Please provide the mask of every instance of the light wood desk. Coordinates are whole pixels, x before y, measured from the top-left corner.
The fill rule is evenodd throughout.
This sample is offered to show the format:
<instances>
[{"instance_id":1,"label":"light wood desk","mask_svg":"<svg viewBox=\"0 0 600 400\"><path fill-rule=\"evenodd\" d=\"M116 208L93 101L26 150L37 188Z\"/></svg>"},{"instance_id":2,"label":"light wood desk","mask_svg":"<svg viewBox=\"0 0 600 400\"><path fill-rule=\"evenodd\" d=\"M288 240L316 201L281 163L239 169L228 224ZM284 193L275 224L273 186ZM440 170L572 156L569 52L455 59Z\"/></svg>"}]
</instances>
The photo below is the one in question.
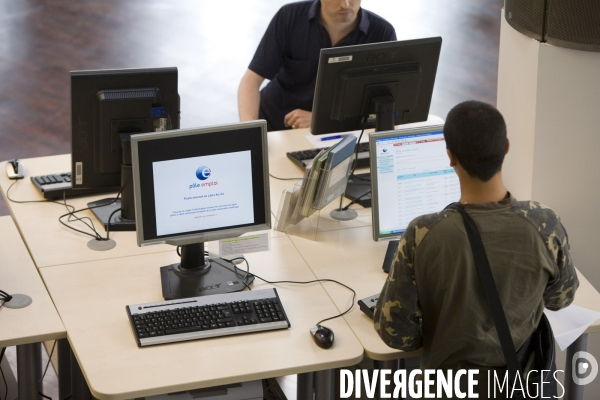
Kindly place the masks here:
<instances>
[{"instance_id":1,"label":"light wood desk","mask_svg":"<svg viewBox=\"0 0 600 400\"><path fill-rule=\"evenodd\" d=\"M86 243L93 238L66 228L58 222L58 217L68 212L64 205L52 203L30 203L20 204L5 200L35 264L39 268L88 261L117 258L127 256L160 252L173 250L171 246L159 245L141 248L137 246L135 232L110 232L110 236L117 244L115 248L107 251L95 251L88 248ZM31 176L70 171L70 155L53 156L27 159L22 160L25 167L25 178L20 180L10 189L9 196L15 200L44 200L42 196L30 180ZM116 196L116 192L92 196L67 199L67 203L72 205L78 209L86 208L88 202ZM89 210L76 214L81 217L86 216L92 218L97 231L103 236L107 235L102 225ZM0 187L6 199L6 189L16 181L7 179L6 173L0 173ZM70 225L85 232L92 232L81 223L75 222ZM1 172L4 171L5 163L0 161Z\"/></svg>"},{"instance_id":2,"label":"light wood desk","mask_svg":"<svg viewBox=\"0 0 600 400\"><path fill-rule=\"evenodd\" d=\"M332 349L324 350L316 346L308 331L320 319L335 315L338 311L321 285L277 284L277 289L291 324L291 329L139 348L136 344L125 310L125 305L162 300L159 267L176 261L176 253L172 251L45 268L40 270L68 332L71 346L89 385L92 394L99 399L123 399L278 376L354 365L363 358L363 348L343 319L335 319L326 323L335 331L335 343ZM251 271L268 280L312 280L314 276L287 236L272 238L272 251L247 255ZM253 287L258 289L271 286L256 279Z\"/></svg>"},{"instance_id":3,"label":"light wood desk","mask_svg":"<svg viewBox=\"0 0 600 400\"><path fill-rule=\"evenodd\" d=\"M29 306L20 309L0 308L0 348L8 346L17 346L17 364L19 387L19 398L22 400L39 398L38 392L39 388L38 381L41 377L41 341L66 338L66 331L61 320L31 259L10 216L0 217L0 289L10 294L24 294L32 297L32 302Z\"/></svg>"}]
</instances>

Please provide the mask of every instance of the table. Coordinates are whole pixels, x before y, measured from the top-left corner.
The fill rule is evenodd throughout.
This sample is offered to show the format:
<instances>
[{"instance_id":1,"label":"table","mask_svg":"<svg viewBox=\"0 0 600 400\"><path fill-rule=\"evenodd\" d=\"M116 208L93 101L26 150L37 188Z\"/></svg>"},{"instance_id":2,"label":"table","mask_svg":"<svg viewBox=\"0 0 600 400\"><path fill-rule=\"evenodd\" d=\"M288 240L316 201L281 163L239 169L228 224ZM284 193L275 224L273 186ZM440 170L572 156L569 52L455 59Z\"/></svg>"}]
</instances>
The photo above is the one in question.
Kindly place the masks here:
<instances>
[{"instance_id":1,"label":"table","mask_svg":"<svg viewBox=\"0 0 600 400\"><path fill-rule=\"evenodd\" d=\"M320 284L303 285L280 284L276 286L291 324L291 329L141 348L136 345L125 310L125 305L162 300L159 267L177 261L175 251L69 264L39 269L64 323L74 353L94 397L101 399L124 399L291 374L298 374L354 365L363 358L363 348L342 318L327 322L336 335L334 347L325 351L315 345L308 330L320 319L337 314L337 310ZM314 276L287 236L272 237L271 251L246 255L252 271L269 280L312 280ZM272 285L255 280L254 289L266 288Z\"/></svg>"},{"instance_id":2,"label":"table","mask_svg":"<svg viewBox=\"0 0 600 400\"><path fill-rule=\"evenodd\" d=\"M41 342L47 340L54 340L66 338L67 334L62 322L31 259L15 225L9 216L0 217L0 288L10 294L26 294L32 298L32 303L27 307L20 309L10 309L3 306L0 310L0 347L17 346L17 369L19 396L20 400L39 399L38 391L42 389L38 382L41 377L42 366L41 361Z\"/></svg>"},{"instance_id":3,"label":"table","mask_svg":"<svg viewBox=\"0 0 600 400\"><path fill-rule=\"evenodd\" d=\"M35 264L39 268L100 259L111 259L128 256L168 251L173 250L172 246L164 245L159 245L144 247L138 247L134 232L110 232L110 237L116 241L117 247L107 251L95 251L88 248L86 243L93 238L71 230L58 223L58 218L67 212L66 208L62 205L51 203L29 203L21 204L5 200ZM30 180L31 176L70 171L70 154L27 159L22 160L25 167L25 178L18 181L10 190L9 194L12 199L19 200L44 200L42 195L34 186ZM116 196L116 192L85 197L67 199L67 203L72 205L78 209L87 207L88 202L110 197ZM93 219L97 230L103 237L106 233L100 222L96 220L90 210L76 214L82 217L87 216ZM5 173L0 173L0 187L5 195L8 187L16 181L8 179ZM90 231L81 224L77 223L71 225L86 231ZM4 161L0 165L4 170Z\"/></svg>"}]
</instances>

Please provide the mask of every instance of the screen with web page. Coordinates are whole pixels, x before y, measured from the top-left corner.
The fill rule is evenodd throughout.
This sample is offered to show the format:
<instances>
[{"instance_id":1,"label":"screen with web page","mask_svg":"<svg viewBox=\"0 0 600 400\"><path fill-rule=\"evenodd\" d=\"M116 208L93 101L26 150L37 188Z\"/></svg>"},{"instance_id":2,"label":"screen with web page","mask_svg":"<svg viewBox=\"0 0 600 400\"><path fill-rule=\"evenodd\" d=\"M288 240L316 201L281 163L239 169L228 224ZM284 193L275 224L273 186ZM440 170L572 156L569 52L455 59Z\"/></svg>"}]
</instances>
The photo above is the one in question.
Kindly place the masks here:
<instances>
[{"instance_id":1,"label":"screen with web page","mask_svg":"<svg viewBox=\"0 0 600 400\"><path fill-rule=\"evenodd\" d=\"M449 164L443 132L440 125L432 129L422 129L408 133L397 132L387 132L380 135L372 134L371 147L375 151L376 181L373 187L377 204L373 211L376 219L374 235L375 240L401 235L413 218L421 215L440 211L449 204L460 199L460 187L458 178L453 168Z\"/></svg>"}]
</instances>

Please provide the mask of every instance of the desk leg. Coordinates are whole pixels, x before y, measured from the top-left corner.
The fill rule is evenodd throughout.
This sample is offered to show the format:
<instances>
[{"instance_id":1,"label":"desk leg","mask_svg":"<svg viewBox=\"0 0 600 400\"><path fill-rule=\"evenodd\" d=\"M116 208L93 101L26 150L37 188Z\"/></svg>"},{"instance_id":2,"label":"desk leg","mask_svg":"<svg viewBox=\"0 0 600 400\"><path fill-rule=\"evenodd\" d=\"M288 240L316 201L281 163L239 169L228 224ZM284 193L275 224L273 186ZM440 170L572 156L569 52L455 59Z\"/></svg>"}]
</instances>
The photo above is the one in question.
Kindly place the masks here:
<instances>
[{"instance_id":1,"label":"desk leg","mask_svg":"<svg viewBox=\"0 0 600 400\"><path fill-rule=\"evenodd\" d=\"M402 367L405 368L404 366L403 359L401 360L395 359L397 360L392 360L380 361L374 360L374 369L379 369L380 371L384 369L392 371L388 378L393 382L393 376L396 371L401 368L400 363L402 361ZM381 398L381 388L379 383L376 392L375 397L379 399ZM393 389L391 391L388 386L388 391L392 393Z\"/></svg>"},{"instance_id":2,"label":"desk leg","mask_svg":"<svg viewBox=\"0 0 600 400\"><path fill-rule=\"evenodd\" d=\"M333 400L335 397L335 369L329 369L315 372L315 400Z\"/></svg>"},{"instance_id":3,"label":"desk leg","mask_svg":"<svg viewBox=\"0 0 600 400\"><path fill-rule=\"evenodd\" d=\"M73 353L71 351L71 358L70 362L71 366L71 391L72 399L81 400L92 400L93 398L90 391L84 376L78 363Z\"/></svg>"},{"instance_id":4,"label":"desk leg","mask_svg":"<svg viewBox=\"0 0 600 400\"><path fill-rule=\"evenodd\" d=\"M588 337L587 334L583 334L574 342L568 347L567 351L565 371L565 393L564 400L583 400L584 385L576 385L572 378L573 370L573 358L577 352L587 350L587 341Z\"/></svg>"},{"instance_id":5,"label":"desk leg","mask_svg":"<svg viewBox=\"0 0 600 400\"><path fill-rule=\"evenodd\" d=\"M297 374L297 400L313 400L314 382L314 373L312 372L307 373Z\"/></svg>"},{"instance_id":6,"label":"desk leg","mask_svg":"<svg viewBox=\"0 0 600 400\"><path fill-rule=\"evenodd\" d=\"M58 380L59 400L63 400L71 395L71 348L67 339L59 339L57 345L58 367Z\"/></svg>"},{"instance_id":7,"label":"desk leg","mask_svg":"<svg viewBox=\"0 0 600 400\"><path fill-rule=\"evenodd\" d=\"M41 348L41 343L36 343L16 346L17 356L17 361L18 391L20 400L38 400L40 396L38 394L41 390L41 384L40 380L42 375Z\"/></svg>"}]
</instances>

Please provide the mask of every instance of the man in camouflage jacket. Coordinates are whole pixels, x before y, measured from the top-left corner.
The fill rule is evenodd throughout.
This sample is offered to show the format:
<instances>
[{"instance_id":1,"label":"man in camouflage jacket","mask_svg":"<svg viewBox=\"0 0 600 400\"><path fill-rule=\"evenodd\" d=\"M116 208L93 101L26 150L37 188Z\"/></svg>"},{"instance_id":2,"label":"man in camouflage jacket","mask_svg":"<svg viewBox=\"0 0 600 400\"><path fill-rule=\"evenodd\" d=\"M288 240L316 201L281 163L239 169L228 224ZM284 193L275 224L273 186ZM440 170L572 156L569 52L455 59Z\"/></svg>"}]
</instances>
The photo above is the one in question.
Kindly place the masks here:
<instances>
[{"instance_id":1,"label":"man in camouflage jacket","mask_svg":"<svg viewBox=\"0 0 600 400\"><path fill-rule=\"evenodd\" d=\"M515 345L517 350L537 327L544 309L557 310L570 305L579 283L570 255L567 234L558 217L551 209L532 201L518 201L507 191L502 182L501 166L509 147L503 116L493 107L482 102L470 101L458 105L449 112L444 128L444 133L450 162L459 177L461 188L460 201L478 226ZM421 368L449 369L501 367L506 364L473 258L461 215L454 209L446 209L437 213L418 217L409 224L401 239L395 261L384 286L374 313L375 328L385 343L391 347L408 351L423 347Z\"/></svg>"}]
</instances>

